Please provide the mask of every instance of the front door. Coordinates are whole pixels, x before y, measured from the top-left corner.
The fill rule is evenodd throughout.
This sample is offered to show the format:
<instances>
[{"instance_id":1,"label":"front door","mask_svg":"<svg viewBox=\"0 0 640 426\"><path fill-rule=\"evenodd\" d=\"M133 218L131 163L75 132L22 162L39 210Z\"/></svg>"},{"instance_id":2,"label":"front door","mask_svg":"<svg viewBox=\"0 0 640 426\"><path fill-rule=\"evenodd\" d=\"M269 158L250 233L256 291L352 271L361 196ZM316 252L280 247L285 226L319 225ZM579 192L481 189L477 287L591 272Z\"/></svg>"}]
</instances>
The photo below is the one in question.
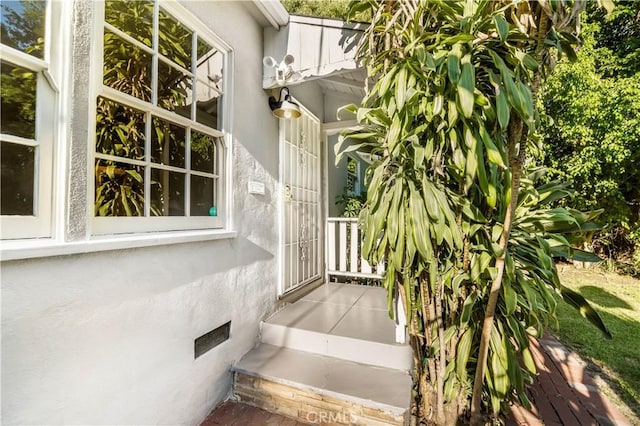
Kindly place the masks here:
<instances>
[{"instance_id":1,"label":"front door","mask_svg":"<svg viewBox=\"0 0 640 426\"><path fill-rule=\"evenodd\" d=\"M321 135L320 120L301 107L302 115L297 119L285 119L280 121L280 135L281 181L283 185L282 210L281 247L282 253L280 294L284 294L322 278L324 252L321 239L322 222L321 211L322 194L321 189Z\"/></svg>"}]
</instances>

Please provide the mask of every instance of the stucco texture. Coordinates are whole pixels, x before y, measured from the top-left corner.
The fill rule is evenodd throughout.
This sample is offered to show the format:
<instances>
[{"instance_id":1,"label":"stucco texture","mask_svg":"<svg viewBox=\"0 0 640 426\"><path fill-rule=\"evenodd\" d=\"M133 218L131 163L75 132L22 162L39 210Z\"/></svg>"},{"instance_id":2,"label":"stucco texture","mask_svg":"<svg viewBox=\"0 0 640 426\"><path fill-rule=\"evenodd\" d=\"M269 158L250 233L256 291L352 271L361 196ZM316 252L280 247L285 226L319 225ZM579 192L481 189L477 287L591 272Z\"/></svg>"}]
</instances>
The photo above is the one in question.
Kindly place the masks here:
<instances>
[{"instance_id":1,"label":"stucco texture","mask_svg":"<svg viewBox=\"0 0 640 426\"><path fill-rule=\"evenodd\" d=\"M231 378L229 366L255 345L260 320L275 310L277 293L278 211L277 183L278 173L278 124L268 109L267 95L262 89L262 29L247 10L251 3L188 1L184 5L234 49L233 133L233 229L238 231L238 238L3 262L2 267L2 424L198 424L230 392ZM231 320L231 339L194 360L194 339ZM74 132L68 170L86 163L87 132ZM247 183L251 180L265 183L266 195L248 195ZM71 110L87 103L84 85L77 85ZM81 237L85 227L69 222L66 227L73 240ZM66 207L71 216L68 222L89 218L78 218L78 204ZM84 203L86 198L73 195L70 203ZM75 34L86 34L86 28L78 28Z\"/></svg>"}]
</instances>

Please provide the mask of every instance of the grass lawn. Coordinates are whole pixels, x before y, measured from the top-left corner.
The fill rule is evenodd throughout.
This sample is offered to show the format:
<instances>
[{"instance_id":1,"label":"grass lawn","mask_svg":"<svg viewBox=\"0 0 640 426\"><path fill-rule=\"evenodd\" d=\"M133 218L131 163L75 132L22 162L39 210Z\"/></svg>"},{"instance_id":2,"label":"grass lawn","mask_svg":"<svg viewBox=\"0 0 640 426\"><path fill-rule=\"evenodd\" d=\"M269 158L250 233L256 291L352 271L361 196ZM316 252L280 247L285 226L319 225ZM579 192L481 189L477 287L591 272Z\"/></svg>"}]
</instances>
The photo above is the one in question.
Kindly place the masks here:
<instances>
[{"instance_id":1,"label":"grass lawn","mask_svg":"<svg viewBox=\"0 0 640 426\"><path fill-rule=\"evenodd\" d=\"M568 265L558 265L561 282L565 285L580 292L598 312L613 335L613 340L606 340L599 331L587 321L574 309L565 303L558 302L558 317L560 325L559 337L568 347L575 350L586 360L591 362L591 374L605 378L618 398L612 397L613 402L623 403L623 412L636 417L629 420L640 425L640 280L611 273L606 273L596 269L578 269Z\"/></svg>"}]
</instances>

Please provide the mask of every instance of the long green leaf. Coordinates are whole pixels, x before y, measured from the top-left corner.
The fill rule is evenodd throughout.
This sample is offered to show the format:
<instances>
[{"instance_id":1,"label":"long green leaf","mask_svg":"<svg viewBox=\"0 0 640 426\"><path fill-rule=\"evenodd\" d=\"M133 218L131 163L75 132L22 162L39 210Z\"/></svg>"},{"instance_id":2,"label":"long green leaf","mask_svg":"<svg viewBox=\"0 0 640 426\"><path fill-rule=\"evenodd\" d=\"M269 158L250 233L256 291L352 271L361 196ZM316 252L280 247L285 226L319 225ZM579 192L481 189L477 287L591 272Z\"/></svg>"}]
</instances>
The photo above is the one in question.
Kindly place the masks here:
<instances>
[{"instance_id":1,"label":"long green leaf","mask_svg":"<svg viewBox=\"0 0 640 426\"><path fill-rule=\"evenodd\" d=\"M413 240L414 240L417 250L423 258L429 261L433 261L433 249L430 238L429 231L429 222L427 217L425 204L421 195L416 189L414 184L410 180L409 184L410 194L409 202L412 215Z\"/></svg>"},{"instance_id":2,"label":"long green leaf","mask_svg":"<svg viewBox=\"0 0 640 426\"><path fill-rule=\"evenodd\" d=\"M587 301L583 296L565 286L561 285L559 289L561 295L564 300L579 311L581 315L594 325L603 333L606 338L610 339L614 338L609 331L599 315Z\"/></svg>"},{"instance_id":3,"label":"long green leaf","mask_svg":"<svg viewBox=\"0 0 640 426\"><path fill-rule=\"evenodd\" d=\"M460 63L461 49L459 44L455 44L452 48L448 55L447 59L447 63L448 75L450 80L454 85L458 83L460 76Z\"/></svg>"},{"instance_id":4,"label":"long green leaf","mask_svg":"<svg viewBox=\"0 0 640 426\"><path fill-rule=\"evenodd\" d=\"M503 15L494 15L493 18L495 25L497 31L500 38L500 40L504 42L507 38L509 29L509 25Z\"/></svg>"},{"instance_id":5,"label":"long green leaf","mask_svg":"<svg viewBox=\"0 0 640 426\"><path fill-rule=\"evenodd\" d=\"M402 110L404 108L407 90L407 70L405 67L401 67L396 78L396 89L395 93L396 97L396 102L398 110Z\"/></svg>"},{"instance_id":6,"label":"long green leaf","mask_svg":"<svg viewBox=\"0 0 640 426\"><path fill-rule=\"evenodd\" d=\"M467 372L466 368L469 357L470 359L475 329L474 327L468 327L460 339L457 349L456 360L456 373L460 380L465 381L467 380Z\"/></svg>"},{"instance_id":7,"label":"long green leaf","mask_svg":"<svg viewBox=\"0 0 640 426\"><path fill-rule=\"evenodd\" d=\"M472 116L474 104L475 74L474 66L467 59L465 63L464 59L460 77L458 82L457 89L458 96L463 115L468 118Z\"/></svg>"}]
</instances>

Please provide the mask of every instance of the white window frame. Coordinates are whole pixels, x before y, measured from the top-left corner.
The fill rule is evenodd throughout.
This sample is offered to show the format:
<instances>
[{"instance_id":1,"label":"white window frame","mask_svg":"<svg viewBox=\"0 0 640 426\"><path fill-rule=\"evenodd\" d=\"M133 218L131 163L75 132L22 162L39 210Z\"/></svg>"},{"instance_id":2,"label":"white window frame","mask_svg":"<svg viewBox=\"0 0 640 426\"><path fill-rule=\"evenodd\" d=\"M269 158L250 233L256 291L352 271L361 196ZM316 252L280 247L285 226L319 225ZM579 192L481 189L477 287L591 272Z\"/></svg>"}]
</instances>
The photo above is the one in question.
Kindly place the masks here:
<instances>
[{"instance_id":1,"label":"white window frame","mask_svg":"<svg viewBox=\"0 0 640 426\"><path fill-rule=\"evenodd\" d=\"M183 117L111 88L103 84L103 37L105 26L105 2L96 2L92 70L92 90L93 110L90 114L89 152L87 166L88 175L87 184L87 215L90 219L90 233L95 236L134 233L143 233L164 231L211 230L216 229L229 231L231 224L231 179L232 141L231 130L233 103L233 49L194 15L174 0L158 0L155 7L162 9L212 47L217 49L224 54L222 90L223 94L221 130L217 130ZM94 215L95 189L94 167L96 158L105 158L105 155L96 156L95 120L96 116L97 97L104 96L109 99L178 125L209 135L220 137L222 144L216 146L217 175L215 179L217 199L217 216L201 217L177 216L98 217ZM125 159L126 163L144 166L152 164L154 168L169 170L176 168L149 162L148 157L143 161ZM125 39L153 55L154 61L160 61L160 55L131 37ZM187 169L188 162L182 170L195 175L199 173ZM150 177L149 172L145 172L145 183ZM111 160L120 161L118 157L109 156ZM186 157L190 152L186 146ZM154 26L158 25L154 18ZM153 76L158 71L153 70ZM122 36L121 31L116 34ZM146 171L151 169L145 166Z\"/></svg>"},{"instance_id":2,"label":"white window frame","mask_svg":"<svg viewBox=\"0 0 640 426\"><path fill-rule=\"evenodd\" d=\"M60 91L57 82L61 81L60 64L60 50L62 43L62 28L53 28L53 23L61 23L61 3L54 0L50 0L47 4L45 19L45 44L43 60L6 45L0 45L0 54L2 60L37 73L36 94L36 106L35 139L32 140L10 135L2 135L2 141L35 147L34 170L34 215L0 215L0 239L4 240L36 238L48 238L53 236L54 172L54 156L56 137L58 131L57 120L59 109Z\"/></svg>"}]
</instances>

